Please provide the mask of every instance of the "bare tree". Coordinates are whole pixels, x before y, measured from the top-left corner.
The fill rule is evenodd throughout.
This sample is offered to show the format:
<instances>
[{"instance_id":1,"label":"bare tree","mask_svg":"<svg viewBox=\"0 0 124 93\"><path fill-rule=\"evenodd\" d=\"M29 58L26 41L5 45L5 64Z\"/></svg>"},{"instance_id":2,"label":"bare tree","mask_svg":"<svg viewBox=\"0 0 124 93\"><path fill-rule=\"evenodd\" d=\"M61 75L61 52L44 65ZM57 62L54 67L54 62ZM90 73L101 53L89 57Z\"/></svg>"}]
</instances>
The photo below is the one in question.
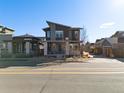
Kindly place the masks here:
<instances>
[{"instance_id":1,"label":"bare tree","mask_svg":"<svg viewBox=\"0 0 124 93\"><path fill-rule=\"evenodd\" d=\"M80 40L81 38L81 43L84 44L88 41L87 29L83 26L83 28L81 29L81 33Z\"/></svg>"}]
</instances>

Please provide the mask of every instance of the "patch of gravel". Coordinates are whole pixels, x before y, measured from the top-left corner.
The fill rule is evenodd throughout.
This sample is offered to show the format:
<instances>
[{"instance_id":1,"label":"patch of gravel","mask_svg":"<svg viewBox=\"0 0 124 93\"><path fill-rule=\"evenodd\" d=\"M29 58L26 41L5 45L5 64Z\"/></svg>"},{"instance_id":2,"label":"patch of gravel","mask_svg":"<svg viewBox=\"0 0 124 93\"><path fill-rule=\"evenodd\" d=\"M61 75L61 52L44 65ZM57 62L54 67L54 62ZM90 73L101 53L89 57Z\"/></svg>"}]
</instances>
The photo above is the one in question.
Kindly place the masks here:
<instances>
[{"instance_id":1,"label":"patch of gravel","mask_svg":"<svg viewBox=\"0 0 124 93\"><path fill-rule=\"evenodd\" d=\"M83 58L79 57L81 58L75 57L73 58L72 56L71 58L67 58L66 57L65 62L87 62L92 59L89 58Z\"/></svg>"}]
</instances>

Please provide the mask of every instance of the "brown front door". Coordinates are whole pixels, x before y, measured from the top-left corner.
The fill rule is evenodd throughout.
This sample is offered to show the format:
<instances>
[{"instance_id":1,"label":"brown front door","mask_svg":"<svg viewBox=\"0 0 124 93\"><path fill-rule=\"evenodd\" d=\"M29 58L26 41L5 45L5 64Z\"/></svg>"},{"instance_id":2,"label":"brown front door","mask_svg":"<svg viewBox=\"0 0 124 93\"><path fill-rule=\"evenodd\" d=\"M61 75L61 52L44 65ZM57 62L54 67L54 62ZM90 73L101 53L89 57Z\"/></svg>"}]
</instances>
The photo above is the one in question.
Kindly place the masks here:
<instances>
[{"instance_id":1,"label":"brown front door","mask_svg":"<svg viewBox=\"0 0 124 93\"><path fill-rule=\"evenodd\" d=\"M107 57L111 57L112 55L112 48L110 47L111 48L106 48L105 51Z\"/></svg>"},{"instance_id":2,"label":"brown front door","mask_svg":"<svg viewBox=\"0 0 124 93\"><path fill-rule=\"evenodd\" d=\"M103 55L107 57L112 57L113 52L112 54L112 48L110 47L104 47L103 50Z\"/></svg>"}]
</instances>

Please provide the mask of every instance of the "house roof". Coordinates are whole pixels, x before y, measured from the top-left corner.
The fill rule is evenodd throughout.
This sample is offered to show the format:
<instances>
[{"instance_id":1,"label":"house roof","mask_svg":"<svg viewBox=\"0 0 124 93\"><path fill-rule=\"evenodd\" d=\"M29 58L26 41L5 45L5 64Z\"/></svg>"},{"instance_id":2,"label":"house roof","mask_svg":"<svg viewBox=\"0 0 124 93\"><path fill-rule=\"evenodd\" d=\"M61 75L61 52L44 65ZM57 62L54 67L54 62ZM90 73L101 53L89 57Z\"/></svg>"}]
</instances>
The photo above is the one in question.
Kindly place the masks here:
<instances>
[{"instance_id":1,"label":"house roof","mask_svg":"<svg viewBox=\"0 0 124 93\"><path fill-rule=\"evenodd\" d=\"M70 28L72 27L65 25L53 22L49 21L46 21L49 26L52 24L65 27Z\"/></svg>"},{"instance_id":2,"label":"house roof","mask_svg":"<svg viewBox=\"0 0 124 93\"><path fill-rule=\"evenodd\" d=\"M45 27L47 28L43 28L44 31L50 31L50 27Z\"/></svg>"},{"instance_id":3,"label":"house roof","mask_svg":"<svg viewBox=\"0 0 124 93\"><path fill-rule=\"evenodd\" d=\"M110 36L113 37L124 37L124 31L117 31L114 35Z\"/></svg>"},{"instance_id":4,"label":"house roof","mask_svg":"<svg viewBox=\"0 0 124 93\"><path fill-rule=\"evenodd\" d=\"M4 27L0 25L0 28L2 28Z\"/></svg>"},{"instance_id":5,"label":"house roof","mask_svg":"<svg viewBox=\"0 0 124 93\"><path fill-rule=\"evenodd\" d=\"M114 37L112 38L105 38L102 44L104 46L113 46L113 45L118 43L118 38Z\"/></svg>"},{"instance_id":6,"label":"house roof","mask_svg":"<svg viewBox=\"0 0 124 93\"><path fill-rule=\"evenodd\" d=\"M38 38L42 41L43 41L47 38L45 37L36 37Z\"/></svg>"},{"instance_id":7,"label":"house roof","mask_svg":"<svg viewBox=\"0 0 124 93\"><path fill-rule=\"evenodd\" d=\"M114 44L118 43L118 39L114 37L112 38L106 38L106 39L110 44Z\"/></svg>"},{"instance_id":8,"label":"house roof","mask_svg":"<svg viewBox=\"0 0 124 93\"><path fill-rule=\"evenodd\" d=\"M36 37L32 35L28 34L23 34L25 35L15 36L12 38L34 38L40 40L40 38L38 37Z\"/></svg>"},{"instance_id":9,"label":"house roof","mask_svg":"<svg viewBox=\"0 0 124 93\"><path fill-rule=\"evenodd\" d=\"M104 41L105 38L100 39L96 40L96 44L100 44L101 45Z\"/></svg>"},{"instance_id":10,"label":"house roof","mask_svg":"<svg viewBox=\"0 0 124 93\"><path fill-rule=\"evenodd\" d=\"M15 36L16 37L23 37L24 38L35 37L35 36L28 34L23 34L25 35Z\"/></svg>"},{"instance_id":11,"label":"house roof","mask_svg":"<svg viewBox=\"0 0 124 93\"><path fill-rule=\"evenodd\" d=\"M16 31L10 28L6 27L5 27L4 29L5 29L9 30L13 32Z\"/></svg>"},{"instance_id":12,"label":"house roof","mask_svg":"<svg viewBox=\"0 0 124 93\"><path fill-rule=\"evenodd\" d=\"M75 30L79 30L83 28L75 27L73 27L61 24L49 21L46 21L49 26L50 27L43 28L44 31L50 31L51 27L51 25L55 25L56 29L61 29L59 30L63 29L62 30L64 29L69 30L73 30L71 31Z\"/></svg>"},{"instance_id":13,"label":"house roof","mask_svg":"<svg viewBox=\"0 0 124 93\"><path fill-rule=\"evenodd\" d=\"M36 37L32 35L28 34L23 34L25 35L15 36L13 37L14 39L19 38L31 38L39 40L44 39L46 38L44 37Z\"/></svg>"},{"instance_id":14,"label":"house roof","mask_svg":"<svg viewBox=\"0 0 124 93\"><path fill-rule=\"evenodd\" d=\"M7 33L5 32L6 30L6 29L12 32L14 32L14 30L7 27L1 26L0 27L1 28L2 28L0 32L3 33Z\"/></svg>"}]
</instances>

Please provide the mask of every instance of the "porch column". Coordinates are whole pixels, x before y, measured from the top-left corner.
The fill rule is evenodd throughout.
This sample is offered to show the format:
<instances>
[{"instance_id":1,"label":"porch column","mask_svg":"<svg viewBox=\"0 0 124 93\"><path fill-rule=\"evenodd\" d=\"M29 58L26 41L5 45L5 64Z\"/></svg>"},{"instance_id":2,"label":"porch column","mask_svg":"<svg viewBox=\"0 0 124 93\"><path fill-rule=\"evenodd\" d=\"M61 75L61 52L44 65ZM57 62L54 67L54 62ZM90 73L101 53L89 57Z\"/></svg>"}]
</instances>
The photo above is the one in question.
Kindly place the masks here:
<instances>
[{"instance_id":1,"label":"porch column","mask_svg":"<svg viewBox=\"0 0 124 93\"><path fill-rule=\"evenodd\" d=\"M0 49L0 58L1 56L1 47Z\"/></svg>"},{"instance_id":2,"label":"porch column","mask_svg":"<svg viewBox=\"0 0 124 93\"><path fill-rule=\"evenodd\" d=\"M104 45L102 50L103 52L103 56L106 56L106 51Z\"/></svg>"},{"instance_id":3,"label":"porch column","mask_svg":"<svg viewBox=\"0 0 124 93\"><path fill-rule=\"evenodd\" d=\"M30 42L26 42L26 54L29 54L30 52Z\"/></svg>"},{"instance_id":4,"label":"porch column","mask_svg":"<svg viewBox=\"0 0 124 93\"><path fill-rule=\"evenodd\" d=\"M44 56L47 56L47 42L44 42Z\"/></svg>"},{"instance_id":5,"label":"porch column","mask_svg":"<svg viewBox=\"0 0 124 93\"><path fill-rule=\"evenodd\" d=\"M2 42L0 42L0 58L1 56L1 52L2 46Z\"/></svg>"},{"instance_id":6,"label":"porch column","mask_svg":"<svg viewBox=\"0 0 124 93\"><path fill-rule=\"evenodd\" d=\"M7 46L9 54L10 53L12 53L12 42L8 42Z\"/></svg>"},{"instance_id":7,"label":"porch column","mask_svg":"<svg viewBox=\"0 0 124 93\"><path fill-rule=\"evenodd\" d=\"M67 57L69 54L69 41L66 41L66 50L65 53Z\"/></svg>"},{"instance_id":8,"label":"porch column","mask_svg":"<svg viewBox=\"0 0 124 93\"><path fill-rule=\"evenodd\" d=\"M22 54L22 42L20 42L20 51Z\"/></svg>"}]
</instances>

